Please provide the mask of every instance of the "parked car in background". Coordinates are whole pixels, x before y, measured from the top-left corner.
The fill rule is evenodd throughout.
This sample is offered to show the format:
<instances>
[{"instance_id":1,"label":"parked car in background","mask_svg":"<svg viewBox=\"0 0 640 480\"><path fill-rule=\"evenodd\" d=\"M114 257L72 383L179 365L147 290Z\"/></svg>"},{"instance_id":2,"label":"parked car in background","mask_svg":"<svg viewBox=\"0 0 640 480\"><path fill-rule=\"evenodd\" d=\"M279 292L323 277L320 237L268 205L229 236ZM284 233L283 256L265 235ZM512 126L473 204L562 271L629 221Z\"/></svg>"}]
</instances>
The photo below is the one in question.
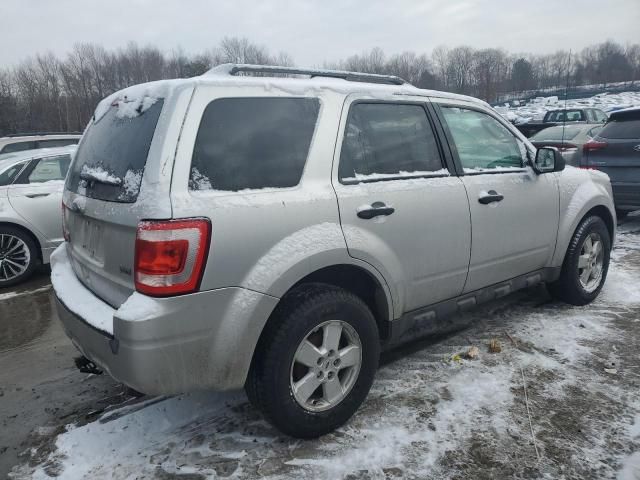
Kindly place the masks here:
<instances>
[{"instance_id":1,"label":"parked car in background","mask_svg":"<svg viewBox=\"0 0 640 480\"><path fill-rule=\"evenodd\" d=\"M584 145L584 154L581 166L585 168L596 169L608 174L611 180L616 208L619 217L623 217L632 211L640 209L640 108L636 107L612 112L608 121L595 137Z\"/></svg>"},{"instance_id":2,"label":"parked car in background","mask_svg":"<svg viewBox=\"0 0 640 480\"><path fill-rule=\"evenodd\" d=\"M530 137L536 133L546 128L557 125L578 123L597 124L601 124L607 121L607 114L602 110L595 108L574 108L570 109L561 109L548 111L541 122L529 122L515 126L527 137Z\"/></svg>"},{"instance_id":3,"label":"parked car in background","mask_svg":"<svg viewBox=\"0 0 640 480\"><path fill-rule=\"evenodd\" d=\"M546 128L535 134L529 139L536 148L547 147L554 147L558 149L563 156L568 165L579 166L583 153L583 145L592 139L603 127L602 125L582 124L567 124Z\"/></svg>"},{"instance_id":4,"label":"parked car in background","mask_svg":"<svg viewBox=\"0 0 640 480\"><path fill-rule=\"evenodd\" d=\"M0 154L4 154L35 149L60 147L77 144L81 138L81 134L54 133L32 133L30 134L21 134L11 135L4 137L0 137Z\"/></svg>"},{"instance_id":5,"label":"parked car in background","mask_svg":"<svg viewBox=\"0 0 640 480\"><path fill-rule=\"evenodd\" d=\"M65 243L52 254L52 279L59 317L68 335L83 354L118 380L146 394L168 394L203 389L231 390L245 387L252 403L280 430L303 439L322 435L346 422L366 398L377 368L380 350L454 327L451 315L525 287L546 282L555 297L580 306L595 300L605 281L615 229L610 180L598 172L569 168L555 148L538 149L486 103L467 96L417 89L397 77L348 72L242 65L223 65L198 78L149 83L118 92L100 103L70 168L63 197ZM311 78L264 78L282 74L305 75Z\"/></svg>"},{"instance_id":6,"label":"parked car in background","mask_svg":"<svg viewBox=\"0 0 640 480\"><path fill-rule=\"evenodd\" d=\"M0 155L0 288L16 284L27 279L39 264L49 262L50 254L63 240L61 221L61 204L64 181L73 153L77 147L73 146L18 152L10 154Z\"/></svg>"}]
</instances>

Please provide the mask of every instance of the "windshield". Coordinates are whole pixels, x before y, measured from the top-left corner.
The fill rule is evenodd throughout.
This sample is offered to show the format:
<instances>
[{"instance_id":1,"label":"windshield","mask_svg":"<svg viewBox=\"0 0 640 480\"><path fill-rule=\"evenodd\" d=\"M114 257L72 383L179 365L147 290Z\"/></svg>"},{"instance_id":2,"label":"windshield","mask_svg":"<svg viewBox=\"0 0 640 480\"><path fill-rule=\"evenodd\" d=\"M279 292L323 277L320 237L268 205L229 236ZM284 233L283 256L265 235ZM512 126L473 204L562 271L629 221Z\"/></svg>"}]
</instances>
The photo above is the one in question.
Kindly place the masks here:
<instances>
[{"instance_id":1,"label":"windshield","mask_svg":"<svg viewBox=\"0 0 640 480\"><path fill-rule=\"evenodd\" d=\"M111 106L106 113L88 128L79 147L68 177L66 189L93 198L113 202L134 203L137 198L151 143L164 101L159 99L145 110L133 112L119 104Z\"/></svg>"}]
</instances>

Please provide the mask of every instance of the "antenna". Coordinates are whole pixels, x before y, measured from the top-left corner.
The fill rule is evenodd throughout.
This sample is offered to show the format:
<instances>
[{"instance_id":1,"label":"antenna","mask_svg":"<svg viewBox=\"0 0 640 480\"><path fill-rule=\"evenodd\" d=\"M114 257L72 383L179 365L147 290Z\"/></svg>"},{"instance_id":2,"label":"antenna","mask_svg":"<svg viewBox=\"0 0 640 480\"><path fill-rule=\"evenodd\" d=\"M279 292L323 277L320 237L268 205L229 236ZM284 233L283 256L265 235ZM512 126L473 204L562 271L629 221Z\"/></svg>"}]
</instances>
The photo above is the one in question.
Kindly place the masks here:
<instances>
[{"instance_id":1,"label":"antenna","mask_svg":"<svg viewBox=\"0 0 640 480\"><path fill-rule=\"evenodd\" d=\"M565 133L567 114L567 107L568 93L570 73L570 67L571 61L572 51L570 48L567 67L566 82L565 92L564 111L563 119L562 138L561 145L564 146Z\"/></svg>"}]
</instances>

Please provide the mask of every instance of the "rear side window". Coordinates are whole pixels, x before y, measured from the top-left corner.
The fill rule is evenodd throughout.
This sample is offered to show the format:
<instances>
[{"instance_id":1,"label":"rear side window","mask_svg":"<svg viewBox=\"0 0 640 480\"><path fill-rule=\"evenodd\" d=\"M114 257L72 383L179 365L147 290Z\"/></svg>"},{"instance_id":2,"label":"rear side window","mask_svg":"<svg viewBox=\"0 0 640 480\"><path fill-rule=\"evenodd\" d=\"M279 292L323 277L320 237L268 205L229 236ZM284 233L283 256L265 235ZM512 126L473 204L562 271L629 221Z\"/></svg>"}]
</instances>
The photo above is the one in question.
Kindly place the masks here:
<instances>
[{"instance_id":1,"label":"rear side window","mask_svg":"<svg viewBox=\"0 0 640 480\"><path fill-rule=\"evenodd\" d=\"M299 184L307 158L319 112L319 100L312 98L278 98L256 97L252 98L228 98L215 100L206 107L198 131L193 154L189 184L190 190L208 190L237 191L247 189L280 188L292 187Z\"/></svg>"},{"instance_id":2,"label":"rear side window","mask_svg":"<svg viewBox=\"0 0 640 480\"><path fill-rule=\"evenodd\" d=\"M26 141L24 142L20 142L12 143L7 145L2 149L0 153L9 153L30 150L36 148L36 142L32 141Z\"/></svg>"},{"instance_id":3,"label":"rear side window","mask_svg":"<svg viewBox=\"0 0 640 480\"><path fill-rule=\"evenodd\" d=\"M419 105L383 103L357 103L351 107L348 118L340 157L339 172L340 181L344 183L424 176L435 173L448 174L443 166L436 139L423 107Z\"/></svg>"},{"instance_id":4,"label":"rear side window","mask_svg":"<svg viewBox=\"0 0 640 480\"><path fill-rule=\"evenodd\" d=\"M66 188L71 191L101 200L116 202L131 203L135 202L139 193L142 176L153 137L163 105L163 99L154 99L152 104L141 102L147 108L135 110L127 108L128 102L115 104L100 118L91 124L85 133L68 176Z\"/></svg>"},{"instance_id":5,"label":"rear side window","mask_svg":"<svg viewBox=\"0 0 640 480\"><path fill-rule=\"evenodd\" d=\"M640 119L635 119L633 120L624 120L618 121L612 120L607 123L599 133L598 135L603 138L616 139L640 139Z\"/></svg>"}]
</instances>

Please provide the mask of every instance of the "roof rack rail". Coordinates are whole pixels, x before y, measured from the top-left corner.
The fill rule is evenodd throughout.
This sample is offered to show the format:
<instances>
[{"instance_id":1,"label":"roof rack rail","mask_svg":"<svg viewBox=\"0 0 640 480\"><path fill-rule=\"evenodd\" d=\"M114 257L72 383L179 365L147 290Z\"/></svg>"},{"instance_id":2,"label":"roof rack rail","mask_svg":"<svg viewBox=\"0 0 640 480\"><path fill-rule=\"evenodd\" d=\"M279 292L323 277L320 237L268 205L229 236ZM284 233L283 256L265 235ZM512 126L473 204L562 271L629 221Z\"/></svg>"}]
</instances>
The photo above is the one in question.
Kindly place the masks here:
<instances>
[{"instance_id":1,"label":"roof rack rail","mask_svg":"<svg viewBox=\"0 0 640 480\"><path fill-rule=\"evenodd\" d=\"M60 135L82 135L82 132L27 132L23 133L9 134L4 136L7 137L12 138L16 137L33 136L37 136Z\"/></svg>"},{"instance_id":2,"label":"roof rack rail","mask_svg":"<svg viewBox=\"0 0 640 480\"><path fill-rule=\"evenodd\" d=\"M234 75L241 73L283 74L290 75L308 75L312 78L317 77L340 78L348 81L398 85L410 84L407 81L397 76L335 70L276 66L245 64L235 64L230 63L219 65L208 71L207 74Z\"/></svg>"}]
</instances>

